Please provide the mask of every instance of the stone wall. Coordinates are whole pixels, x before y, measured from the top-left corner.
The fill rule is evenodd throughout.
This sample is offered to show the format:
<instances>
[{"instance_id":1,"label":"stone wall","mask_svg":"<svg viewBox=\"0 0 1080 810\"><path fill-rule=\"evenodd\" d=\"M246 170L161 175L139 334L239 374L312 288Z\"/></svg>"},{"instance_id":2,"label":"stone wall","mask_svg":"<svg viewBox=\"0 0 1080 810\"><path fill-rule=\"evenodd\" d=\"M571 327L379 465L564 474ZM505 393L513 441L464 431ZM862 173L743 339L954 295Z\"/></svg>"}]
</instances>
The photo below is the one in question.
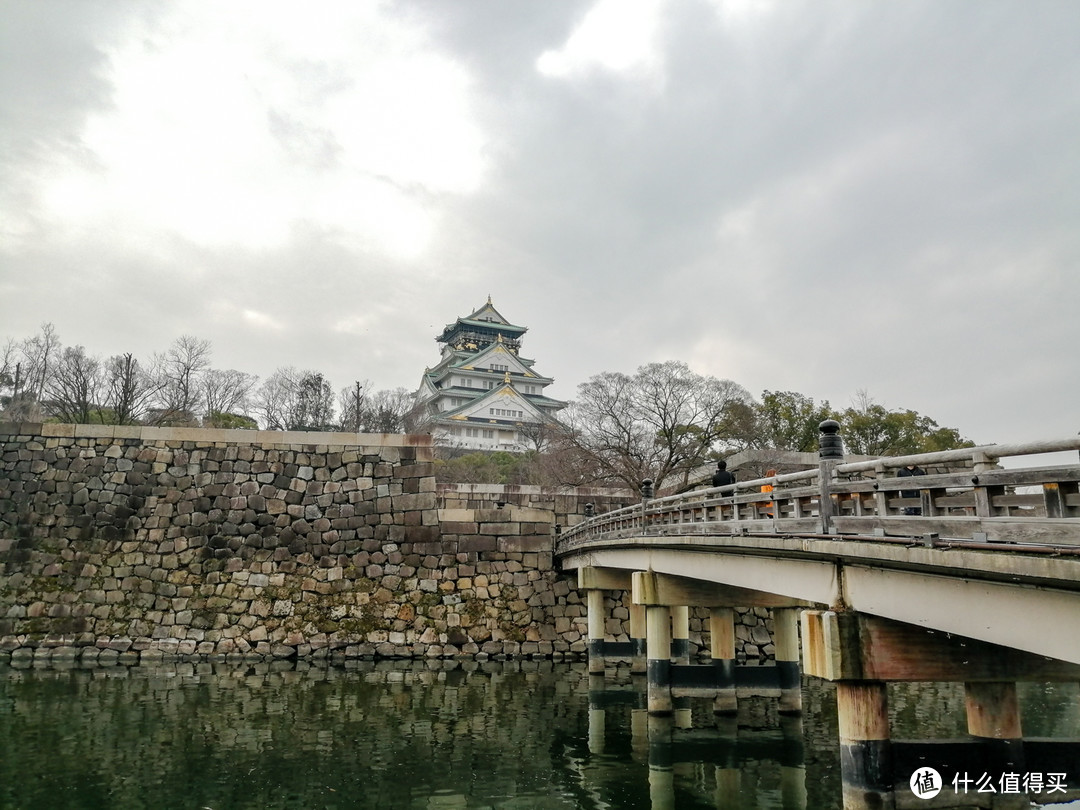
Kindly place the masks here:
<instances>
[{"instance_id":1,"label":"stone wall","mask_svg":"<svg viewBox=\"0 0 1080 810\"><path fill-rule=\"evenodd\" d=\"M600 512L619 505L630 493L436 485L429 437L93 426L0 424L0 656L128 663L166 658L280 658L581 656L585 653L586 609L573 581L555 571L552 548L555 526L577 523L587 501ZM747 610L739 618L740 659L767 656L766 617ZM628 594L608 594L608 631L615 640L628 639ZM708 649L706 613L695 613L690 623L693 647Z\"/></svg>"},{"instance_id":2,"label":"stone wall","mask_svg":"<svg viewBox=\"0 0 1080 810\"><path fill-rule=\"evenodd\" d=\"M627 489L588 487L545 487L528 485L472 484L440 482L436 484L437 501L439 508L468 509L498 509L500 504L544 510L553 513L556 525L566 528L575 525L583 519L586 503L593 503L596 515L640 502L640 496Z\"/></svg>"}]
</instances>

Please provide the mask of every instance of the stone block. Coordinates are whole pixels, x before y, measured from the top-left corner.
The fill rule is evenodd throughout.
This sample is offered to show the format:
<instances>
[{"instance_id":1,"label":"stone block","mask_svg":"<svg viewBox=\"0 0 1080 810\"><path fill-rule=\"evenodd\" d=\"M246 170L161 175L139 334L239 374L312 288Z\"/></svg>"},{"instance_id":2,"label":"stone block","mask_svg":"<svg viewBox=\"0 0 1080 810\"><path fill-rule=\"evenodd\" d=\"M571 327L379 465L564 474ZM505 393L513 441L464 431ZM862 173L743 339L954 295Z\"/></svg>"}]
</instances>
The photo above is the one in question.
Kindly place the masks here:
<instances>
[{"instance_id":1,"label":"stone block","mask_svg":"<svg viewBox=\"0 0 1080 810\"><path fill-rule=\"evenodd\" d=\"M481 522L477 533L482 535L511 536L520 535L520 525L512 522Z\"/></svg>"},{"instance_id":2,"label":"stone block","mask_svg":"<svg viewBox=\"0 0 1080 810\"><path fill-rule=\"evenodd\" d=\"M402 541L412 543L423 543L421 544L436 543L440 538L440 533L437 526L405 526ZM420 553L430 553L428 552L417 552Z\"/></svg>"},{"instance_id":3,"label":"stone block","mask_svg":"<svg viewBox=\"0 0 1080 810\"><path fill-rule=\"evenodd\" d=\"M463 536L458 539L458 551L463 552L492 552L497 550L498 539L494 536Z\"/></svg>"},{"instance_id":4,"label":"stone block","mask_svg":"<svg viewBox=\"0 0 1080 810\"><path fill-rule=\"evenodd\" d=\"M506 553L539 552L552 550L553 542L553 537L546 536L529 535L531 536L503 537L498 537L496 550Z\"/></svg>"}]
</instances>

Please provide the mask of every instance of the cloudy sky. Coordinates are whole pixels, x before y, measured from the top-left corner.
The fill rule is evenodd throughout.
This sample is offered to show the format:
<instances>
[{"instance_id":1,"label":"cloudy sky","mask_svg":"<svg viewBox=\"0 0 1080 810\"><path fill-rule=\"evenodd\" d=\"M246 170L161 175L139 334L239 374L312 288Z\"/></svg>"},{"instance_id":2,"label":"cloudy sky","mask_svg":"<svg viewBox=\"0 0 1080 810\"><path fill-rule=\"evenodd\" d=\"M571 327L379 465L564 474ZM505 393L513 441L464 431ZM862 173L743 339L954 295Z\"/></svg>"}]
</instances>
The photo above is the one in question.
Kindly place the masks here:
<instances>
[{"instance_id":1,"label":"cloudy sky","mask_svg":"<svg viewBox=\"0 0 1080 810\"><path fill-rule=\"evenodd\" d=\"M120 3L102 0L0 0L0 339L29 337L51 321L63 342L102 356L129 351L147 359L184 333L212 341L214 365L268 376L280 365L321 370L339 388L367 378L378 388L416 387L424 368L437 362L441 327L491 299L509 320L529 327L522 352L557 381L548 393L567 400L590 375L673 359L760 392L791 389L845 408L861 389L886 407L915 409L981 443L1061 437L1080 431L1080 3L1057 0L904 0L522 0Z\"/></svg>"}]
</instances>

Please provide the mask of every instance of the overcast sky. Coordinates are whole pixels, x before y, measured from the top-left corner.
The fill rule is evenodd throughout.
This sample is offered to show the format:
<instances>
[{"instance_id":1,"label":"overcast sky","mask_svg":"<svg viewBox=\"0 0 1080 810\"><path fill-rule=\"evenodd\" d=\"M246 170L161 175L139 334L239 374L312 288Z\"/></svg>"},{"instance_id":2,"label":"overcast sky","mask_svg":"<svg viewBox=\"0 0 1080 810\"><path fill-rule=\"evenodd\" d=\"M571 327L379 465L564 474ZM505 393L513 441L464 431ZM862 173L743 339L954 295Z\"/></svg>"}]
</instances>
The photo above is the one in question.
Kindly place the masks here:
<instances>
[{"instance_id":1,"label":"overcast sky","mask_svg":"<svg viewBox=\"0 0 1080 810\"><path fill-rule=\"evenodd\" d=\"M376 388L417 387L425 367L437 363L442 326L477 309L488 297L509 321L529 327L521 352L557 382L547 392L566 400L593 374L673 359L751 390L792 390L846 408L861 389L887 408L916 410L980 443L1062 437L1080 432L1080 3L1063 0L911 0L870 3L859 0L402 0L398 2L134 2L0 0L0 339L29 337L51 321L63 342L104 356L129 351L147 359L184 333L212 341L214 366L269 376L279 366L321 370L337 389L368 378Z\"/></svg>"}]
</instances>

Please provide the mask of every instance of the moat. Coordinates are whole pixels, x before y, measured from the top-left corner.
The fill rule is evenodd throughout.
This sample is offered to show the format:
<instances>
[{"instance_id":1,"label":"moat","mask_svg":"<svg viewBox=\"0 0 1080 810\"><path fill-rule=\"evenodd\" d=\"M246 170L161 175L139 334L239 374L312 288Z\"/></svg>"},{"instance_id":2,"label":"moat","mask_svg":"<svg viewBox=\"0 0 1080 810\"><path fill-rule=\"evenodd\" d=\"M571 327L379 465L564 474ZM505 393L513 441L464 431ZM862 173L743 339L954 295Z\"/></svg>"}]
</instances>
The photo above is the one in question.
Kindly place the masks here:
<instances>
[{"instance_id":1,"label":"moat","mask_svg":"<svg viewBox=\"0 0 1080 810\"><path fill-rule=\"evenodd\" d=\"M714 718L707 701L692 701L689 712L671 719L649 718L640 708L644 683L624 669L609 669L606 677L588 676L585 665L545 661L453 662L359 661L342 668L276 661L242 666L180 663L155 667L0 667L0 806L3 810L178 808L644 808L841 808L841 785L833 687L822 682L805 681L803 717L778 717L774 699L742 699L738 719ZM965 733L960 685L940 684L896 690L891 703L898 732L945 738ZM1025 733L1035 736L1075 736L1080 728L1080 699L1075 683L1024 691Z\"/></svg>"}]
</instances>

